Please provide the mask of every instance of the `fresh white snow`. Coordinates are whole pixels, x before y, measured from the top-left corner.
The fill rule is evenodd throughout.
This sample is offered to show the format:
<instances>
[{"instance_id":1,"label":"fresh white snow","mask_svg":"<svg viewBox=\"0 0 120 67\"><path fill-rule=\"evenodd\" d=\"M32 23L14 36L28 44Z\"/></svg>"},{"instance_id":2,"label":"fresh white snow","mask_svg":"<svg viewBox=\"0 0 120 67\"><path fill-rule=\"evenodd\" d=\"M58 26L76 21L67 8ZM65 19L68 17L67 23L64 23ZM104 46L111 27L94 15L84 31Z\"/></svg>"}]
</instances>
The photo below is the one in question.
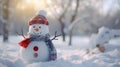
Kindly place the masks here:
<instances>
[{"instance_id":1,"label":"fresh white snow","mask_svg":"<svg viewBox=\"0 0 120 67\"><path fill-rule=\"evenodd\" d=\"M98 31L98 33L96 34L92 34L90 38L90 44L91 44L93 45L90 47L94 48L97 46L95 45L99 45L97 44L102 45L109 43L113 38L115 41L116 38L120 38L120 30L118 29L110 29L105 27L101 27Z\"/></svg>"},{"instance_id":2,"label":"fresh white snow","mask_svg":"<svg viewBox=\"0 0 120 67\"><path fill-rule=\"evenodd\" d=\"M106 49L105 53L88 54L86 53L86 49L90 49L88 48L92 46L91 45L89 41L90 41L90 38L88 37L80 36L82 37L78 36L74 36L73 39L73 45L71 46L66 45L68 44L68 37L66 42L62 42L62 38L60 37L59 36L58 40L54 40L53 42L57 50L58 57L56 61L46 62L33 63L29 64L25 63L25 61L21 59L20 54L19 56L20 47L17 43L22 40L22 37L18 36L10 36L10 42L6 43L3 43L2 41L2 37L0 37L0 67L120 67L120 38L112 40L107 44L105 44Z\"/></svg>"}]
</instances>

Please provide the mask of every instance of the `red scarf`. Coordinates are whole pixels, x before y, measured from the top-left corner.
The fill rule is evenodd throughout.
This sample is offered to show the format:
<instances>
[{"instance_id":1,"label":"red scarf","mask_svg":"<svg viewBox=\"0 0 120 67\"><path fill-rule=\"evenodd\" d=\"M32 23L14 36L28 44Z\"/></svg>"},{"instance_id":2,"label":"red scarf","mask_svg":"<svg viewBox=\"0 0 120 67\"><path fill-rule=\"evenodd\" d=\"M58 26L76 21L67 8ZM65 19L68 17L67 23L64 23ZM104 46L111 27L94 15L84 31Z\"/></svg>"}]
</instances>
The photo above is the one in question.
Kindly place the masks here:
<instances>
[{"instance_id":1,"label":"red scarf","mask_svg":"<svg viewBox=\"0 0 120 67\"><path fill-rule=\"evenodd\" d=\"M18 43L18 44L24 48L27 48L30 42L30 39L29 38L25 38L25 39Z\"/></svg>"}]
</instances>

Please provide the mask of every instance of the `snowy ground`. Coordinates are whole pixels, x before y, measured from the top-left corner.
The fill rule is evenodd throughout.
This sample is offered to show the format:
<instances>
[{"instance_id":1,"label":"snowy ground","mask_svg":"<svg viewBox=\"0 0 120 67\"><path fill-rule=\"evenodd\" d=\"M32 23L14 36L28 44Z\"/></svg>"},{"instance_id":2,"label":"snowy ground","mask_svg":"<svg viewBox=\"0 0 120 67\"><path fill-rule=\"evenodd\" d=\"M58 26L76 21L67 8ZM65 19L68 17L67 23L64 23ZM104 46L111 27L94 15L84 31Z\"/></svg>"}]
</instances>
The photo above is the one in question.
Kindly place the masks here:
<instances>
[{"instance_id":1,"label":"snowy ground","mask_svg":"<svg viewBox=\"0 0 120 67\"><path fill-rule=\"evenodd\" d=\"M43 62L29 64L25 63L24 62L21 58L19 54L20 47L17 43L22 40L22 37L12 36L10 38L10 42L8 43L2 43L1 38L3 37L0 37L0 67L120 67L120 39L116 39L109 42L111 43L105 45L107 46L106 51L105 53L90 54L86 54L86 49L90 48L91 46L91 44L89 42L89 37L74 37L73 40L73 46L68 46L67 43L68 45L68 40L67 38L67 42L63 42L62 43L61 38L57 38L60 40L53 41L55 45L55 46L57 49L58 55L58 59L56 61L46 62L43 63Z\"/></svg>"}]
</instances>

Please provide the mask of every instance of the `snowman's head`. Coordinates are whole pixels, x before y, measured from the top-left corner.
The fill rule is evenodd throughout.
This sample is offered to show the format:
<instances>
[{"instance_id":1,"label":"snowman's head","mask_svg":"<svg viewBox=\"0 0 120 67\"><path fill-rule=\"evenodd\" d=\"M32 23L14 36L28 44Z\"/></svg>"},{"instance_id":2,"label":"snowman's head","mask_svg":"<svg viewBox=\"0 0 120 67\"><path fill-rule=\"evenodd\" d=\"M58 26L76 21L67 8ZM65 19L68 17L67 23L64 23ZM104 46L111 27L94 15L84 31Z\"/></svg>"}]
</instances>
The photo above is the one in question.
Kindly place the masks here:
<instances>
[{"instance_id":1,"label":"snowman's head","mask_svg":"<svg viewBox=\"0 0 120 67\"><path fill-rule=\"evenodd\" d=\"M30 24L29 29L29 34L32 35L43 35L43 36L49 33L49 29L48 26L49 24L46 17L45 18L45 14L42 13L47 13L45 11L41 10L40 9L39 13L32 18L31 19L29 22L29 26Z\"/></svg>"},{"instance_id":2,"label":"snowman's head","mask_svg":"<svg viewBox=\"0 0 120 67\"><path fill-rule=\"evenodd\" d=\"M49 33L49 30L48 25L42 24L32 24L34 25L30 25L29 28L29 34L36 35L43 35L44 37L44 35Z\"/></svg>"}]
</instances>

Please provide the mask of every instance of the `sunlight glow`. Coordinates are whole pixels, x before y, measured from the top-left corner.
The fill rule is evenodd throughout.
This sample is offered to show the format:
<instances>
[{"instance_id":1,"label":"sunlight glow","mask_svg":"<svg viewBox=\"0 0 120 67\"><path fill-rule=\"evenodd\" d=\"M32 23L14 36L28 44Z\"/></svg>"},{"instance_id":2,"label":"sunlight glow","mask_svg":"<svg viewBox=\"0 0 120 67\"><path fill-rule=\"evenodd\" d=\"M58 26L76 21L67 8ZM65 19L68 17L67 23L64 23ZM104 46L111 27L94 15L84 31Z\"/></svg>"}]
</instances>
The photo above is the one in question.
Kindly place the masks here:
<instances>
[{"instance_id":1,"label":"sunlight glow","mask_svg":"<svg viewBox=\"0 0 120 67\"><path fill-rule=\"evenodd\" d=\"M20 8L18 9L25 10L25 8L34 8L35 10L42 9L46 8L46 1L44 0L22 0L22 3L17 6L18 7Z\"/></svg>"},{"instance_id":2,"label":"sunlight glow","mask_svg":"<svg viewBox=\"0 0 120 67\"><path fill-rule=\"evenodd\" d=\"M51 4L52 3L51 0L47 0L47 3Z\"/></svg>"}]
</instances>

